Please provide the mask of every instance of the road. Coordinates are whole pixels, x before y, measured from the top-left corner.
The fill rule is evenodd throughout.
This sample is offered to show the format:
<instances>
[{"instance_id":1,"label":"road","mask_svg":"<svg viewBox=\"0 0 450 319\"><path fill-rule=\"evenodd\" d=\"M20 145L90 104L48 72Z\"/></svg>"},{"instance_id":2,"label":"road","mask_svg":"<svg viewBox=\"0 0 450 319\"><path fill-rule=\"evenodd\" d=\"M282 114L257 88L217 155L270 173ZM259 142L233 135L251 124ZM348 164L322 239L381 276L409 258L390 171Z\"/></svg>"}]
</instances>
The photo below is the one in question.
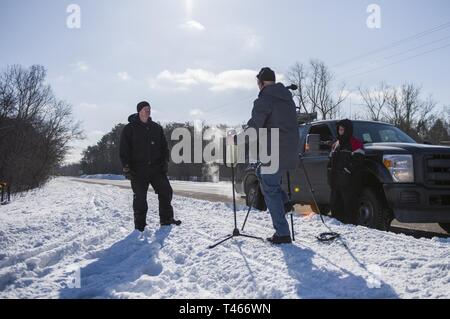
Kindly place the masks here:
<instances>
[{"instance_id":1,"label":"road","mask_svg":"<svg viewBox=\"0 0 450 319\"><path fill-rule=\"evenodd\" d=\"M232 203L232 190L231 183L224 182L216 183L206 183L177 181L170 181L175 194L179 196L187 197L214 202L219 202ZM437 237L450 237L438 224L405 224L394 220L392 224L391 232L401 233L417 237L424 237L428 238ZM125 180L88 179L82 178L72 178L72 180L84 183L106 185L110 185L128 189L132 188L129 181ZM308 206L301 206L297 205L296 209L298 214L311 214L313 210ZM239 196L237 196L237 201L238 205L245 205L245 201Z\"/></svg>"}]
</instances>

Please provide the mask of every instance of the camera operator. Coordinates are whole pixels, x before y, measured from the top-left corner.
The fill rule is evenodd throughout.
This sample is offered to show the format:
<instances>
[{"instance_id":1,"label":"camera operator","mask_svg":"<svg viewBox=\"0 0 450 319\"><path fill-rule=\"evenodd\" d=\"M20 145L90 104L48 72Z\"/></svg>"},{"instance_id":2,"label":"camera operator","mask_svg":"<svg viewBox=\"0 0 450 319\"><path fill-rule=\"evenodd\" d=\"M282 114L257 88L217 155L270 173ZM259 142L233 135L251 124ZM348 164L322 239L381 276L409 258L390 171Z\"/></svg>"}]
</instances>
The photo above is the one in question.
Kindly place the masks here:
<instances>
[{"instance_id":1,"label":"camera operator","mask_svg":"<svg viewBox=\"0 0 450 319\"><path fill-rule=\"evenodd\" d=\"M281 184L283 175L290 169L295 169L299 162L299 138L296 107L291 93L282 83L276 83L276 76L274 71L269 68L263 68L257 76L257 83L260 90L259 97L255 100L251 118L247 126L259 130L263 128L269 129L279 128L279 168L277 172L273 174L264 174L260 167L257 172L263 194L273 222L275 234L267 240L274 244L280 244L291 243L292 241L288 223L285 217L286 213L292 211L292 206L287 195L283 190ZM275 142L268 139L268 149L271 150Z\"/></svg>"}]
</instances>

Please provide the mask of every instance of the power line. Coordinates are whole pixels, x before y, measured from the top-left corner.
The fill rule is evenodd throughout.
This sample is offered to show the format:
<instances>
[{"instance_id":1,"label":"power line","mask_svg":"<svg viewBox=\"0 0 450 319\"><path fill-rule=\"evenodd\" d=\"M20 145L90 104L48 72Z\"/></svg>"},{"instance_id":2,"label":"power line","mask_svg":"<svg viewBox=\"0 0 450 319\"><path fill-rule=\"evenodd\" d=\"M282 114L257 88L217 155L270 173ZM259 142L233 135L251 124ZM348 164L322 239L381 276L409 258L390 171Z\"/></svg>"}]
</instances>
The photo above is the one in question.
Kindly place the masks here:
<instances>
[{"instance_id":1,"label":"power line","mask_svg":"<svg viewBox=\"0 0 450 319\"><path fill-rule=\"evenodd\" d=\"M417 46L406 51L391 55L384 58L385 59L389 59L397 56L402 55L411 51L413 51L420 48L425 47L429 45L444 41L445 40L450 38L450 36L446 36L446 37L433 41L426 43L422 45Z\"/></svg>"},{"instance_id":2,"label":"power line","mask_svg":"<svg viewBox=\"0 0 450 319\"><path fill-rule=\"evenodd\" d=\"M391 59L391 58L403 55L411 52L424 47L441 42L445 40L450 39L450 36L446 36L446 37L420 45L415 47L398 53L376 60L370 64L376 64L374 63L380 62ZM360 65L356 67L349 70L346 74L352 74L352 71L357 71L355 70L361 69L367 66L369 64L364 64L366 65ZM345 77L345 73L342 77L346 78Z\"/></svg>"},{"instance_id":3,"label":"power line","mask_svg":"<svg viewBox=\"0 0 450 319\"><path fill-rule=\"evenodd\" d=\"M344 61L332 66L331 68L337 68L341 66L346 65L355 61L375 54L389 49L397 46L403 43L421 38L429 34L443 30L450 27L450 21L445 23L427 30L391 43L387 45L374 50L372 50L360 55Z\"/></svg>"},{"instance_id":4,"label":"power line","mask_svg":"<svg viewBox=\"0 0 450 319\"><path fill-rule=\"evenodd\" d=\"M398 64L415 58L421 56L440 50L450 47L450 42L449 44L430 50L414 55L410 57L393 62L370 70L352 75L345 78L346 79L352 78L355 77L374 72L375 71L386 68L390 66Z\"/></svg>"}]
</instances>

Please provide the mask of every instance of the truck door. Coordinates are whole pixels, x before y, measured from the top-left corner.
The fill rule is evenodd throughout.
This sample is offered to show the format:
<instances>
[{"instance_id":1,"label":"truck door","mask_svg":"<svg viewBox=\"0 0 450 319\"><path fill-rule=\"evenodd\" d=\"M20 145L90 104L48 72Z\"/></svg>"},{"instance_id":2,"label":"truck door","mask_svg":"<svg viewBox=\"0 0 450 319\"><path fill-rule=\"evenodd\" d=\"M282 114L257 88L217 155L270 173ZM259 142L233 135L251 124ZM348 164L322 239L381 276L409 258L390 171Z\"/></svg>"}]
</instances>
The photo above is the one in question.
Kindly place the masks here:
<instances>
[{"instance_id":1,"label":"truck door","mask_svg":"<svg viewBox=\"0 0 450 319\"><path fill-rule=\"evenodd\" d=\"M293 170L289 170L290 177L291 181L291 188L292 200L296 203L304 204L308 204L312 202L312 198L310 193L308 189L307 183L305 179L304 172L301 168L300 166ZM310 129L310 125L303 125L299 127L300 143L300 152L299 156L303 155L304 149L304 144L306 140L306 136ZM287 175L282 176L282 186L284 190L288 193Z\"/></svg>"},{"instance_id":2,"label":"truck door","mask_svg":"<svg viewBox=\"0 0 450 319\"><path fill-rule=\"evenodd\" d=\"M331 151L331 148L334 142L334 137L328 124L323 123L321 124L312 125L308 133L309 134L316 134L320 135L320 148L318 152L312 154L307 152L303 154L303 162L312 185L315 191L316 199L319 204L328 204L330 198L331 190L328 184L327 173L327 167L329 160L329 155Z\"/></svg>"}]
</instances>

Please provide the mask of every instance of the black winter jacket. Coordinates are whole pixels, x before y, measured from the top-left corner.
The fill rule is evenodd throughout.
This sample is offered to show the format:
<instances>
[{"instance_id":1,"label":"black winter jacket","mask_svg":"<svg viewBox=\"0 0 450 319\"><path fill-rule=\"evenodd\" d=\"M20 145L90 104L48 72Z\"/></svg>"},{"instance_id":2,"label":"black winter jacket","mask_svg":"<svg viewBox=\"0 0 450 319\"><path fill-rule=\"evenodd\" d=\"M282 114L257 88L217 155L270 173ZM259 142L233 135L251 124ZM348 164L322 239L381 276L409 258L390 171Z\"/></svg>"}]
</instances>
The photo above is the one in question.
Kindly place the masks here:
<instances>
[{"instance_id":1,"label":"black winter jacket","mask_svg":"<svg viewBox=\"0 0 450 319\"><path fill-rule=\"evenodd\" d=\"M340 125L341 126L345 127L345 135L340 137L337 142L333 145L328 166L328 182L332 189L337 188L353 188L356 193L360 190L362 179L361 173L363 166L365 152L363 144L353 136L353 123L349 120L344 120L337 123L337 131Z\"/></svg>"},{"instance_id":2,"label":"black winter jacket","mask_svg":"<svg viewBox=\"0 0 450 319\"><path fill-rule=\"evenodd\" d=\"M137 167L146 165L157 166L163 165L169 163L169 151L167 141L162 127L150 119L146 124L140 121L138 114L134 114L129 117L129 123L123 129L120 142L120 157L122 164L124 167L128 165L132 169Z\"/></svg>"}]
</instances>

